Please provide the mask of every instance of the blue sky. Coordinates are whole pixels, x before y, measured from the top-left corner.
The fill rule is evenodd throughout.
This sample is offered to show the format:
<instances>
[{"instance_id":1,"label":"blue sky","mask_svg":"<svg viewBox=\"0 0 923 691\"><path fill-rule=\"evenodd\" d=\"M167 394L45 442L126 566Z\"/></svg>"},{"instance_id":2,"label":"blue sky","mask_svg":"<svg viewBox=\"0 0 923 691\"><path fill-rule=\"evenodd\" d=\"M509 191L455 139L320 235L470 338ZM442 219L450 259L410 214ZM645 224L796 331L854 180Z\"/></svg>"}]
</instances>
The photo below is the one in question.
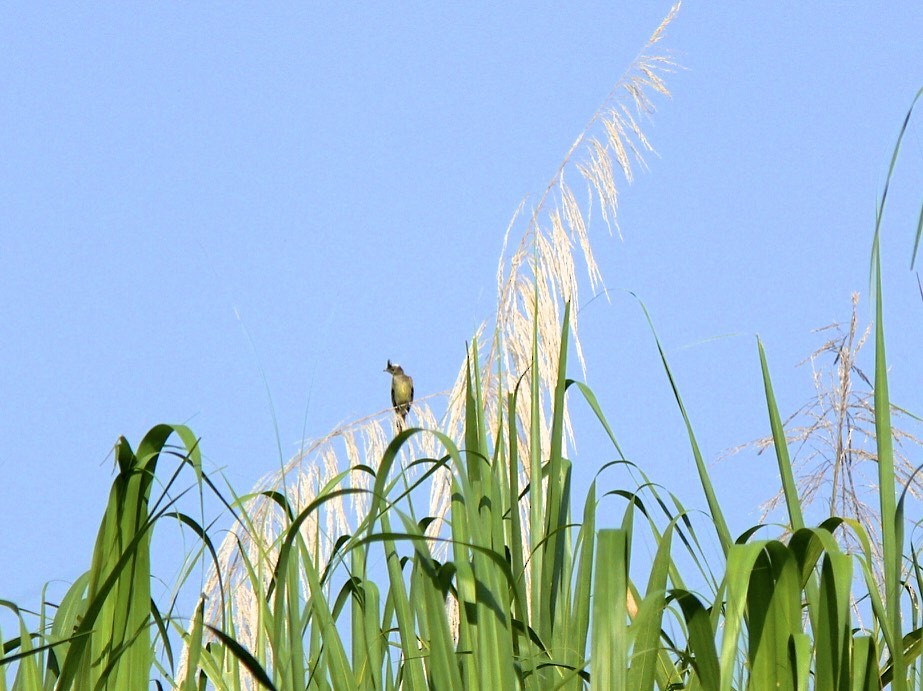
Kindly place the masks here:
<instances>
[{"instance_id":1,"label":"blue sky","mask_svg":"<svg viewBox=\"0 0 923 691\"><path fill-rule=\"evenodd\" d=\"M418 396L450 387L474 327L494 310L496 266L506 225L523 196L540 194L571 144L671 5L667 3L586 3L578 7L508 3L227 6L215 4L86 5L18 3L0 15L0 320L0 488L1 597L33 605L45 580L71 580L86 568L112 477L111 447L121 433L134 443L156 422L187 422L202 438L203 453L242 492L310 438L388 405L387 358L397 359L414 375ZM595 249L613 301L596 300L582 312L588 376L627 454L691 506L703 508L686 439L646 323L629 290L645 301L668 353L707 458L768 432L754 336L764 338L783 411L792 411L811 396L810 372L793 366L824 341L810 330L849 317L851 291L866 293L874 211L900 124L923 78L923 5L908 2L851 9L817 2L796 6L688 2L663 43L681 64L646 131L657 151L646 172L620 190L623 242L594 226ZM884 253L893 398L920 414L919 325L923 304L908 266L923 184L921 126L913 120L885 222ZM756 505L776 490L772 458L750 455L714 465L714 478L737 533L758 520ZM583 482L608 458L589 432L574 457Z\"/></svg>"}]
</instances>

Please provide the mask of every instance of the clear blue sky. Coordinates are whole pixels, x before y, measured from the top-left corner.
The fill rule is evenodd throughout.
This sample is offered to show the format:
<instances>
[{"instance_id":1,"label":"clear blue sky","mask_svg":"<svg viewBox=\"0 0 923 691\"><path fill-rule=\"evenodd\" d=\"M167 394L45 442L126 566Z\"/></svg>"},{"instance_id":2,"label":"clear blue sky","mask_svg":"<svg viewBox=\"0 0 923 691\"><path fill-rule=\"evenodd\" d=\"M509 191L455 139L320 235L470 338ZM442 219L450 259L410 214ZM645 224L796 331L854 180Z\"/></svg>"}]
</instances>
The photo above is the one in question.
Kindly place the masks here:
<instances>
[{"instance_id":1,"label":"clear blue sky","mask_svg":"<svg viewBox=\"0 0 923 691\"><path fill-rule=\"evenodd\" d=\"M568 5L524 3L299 4L246 7L228 5L15 3L0 14L0 511L0 597L34 605L45 580L71 580L86 568L112 477L110 448L121 433L133 442L158 422L187 422L199 435L210 467L221 467L240 493L279 462L297 451L301 436L320 437L337 424L382 409L388 402L387 358L399 359L415 377L418 396L450 387L474 327L494 310L496 265L506 224L523 196L541 192L572 142L668 9L669 2ZM901 121L923 78L923 5L914 1L864 6L687 2L664 42L684 68L669 80L673 93L646 128L658 154L620 200L624 242L592 228L612 302L597 300L582 313L589 377L627 453L692 507L703 507L685 437L646 324L628 289L644 299L666 346L707 459L767 431L754 335L764 338L783 411L793 410L811 396L810 373L793 366L823 341L810 329L849 317L851 291L866 292L875 203ZM923 309L914 277L907 269L923 184L921 128L912 122L884 232L893 398L920 414L919 326ZM772 458L745 456L714 466L717 489L728 502L735 534L758 520L756 504L776 490ZM610 455L595 455L592 440L575 455L583 480Z\"/></svg>"}]
</instances>

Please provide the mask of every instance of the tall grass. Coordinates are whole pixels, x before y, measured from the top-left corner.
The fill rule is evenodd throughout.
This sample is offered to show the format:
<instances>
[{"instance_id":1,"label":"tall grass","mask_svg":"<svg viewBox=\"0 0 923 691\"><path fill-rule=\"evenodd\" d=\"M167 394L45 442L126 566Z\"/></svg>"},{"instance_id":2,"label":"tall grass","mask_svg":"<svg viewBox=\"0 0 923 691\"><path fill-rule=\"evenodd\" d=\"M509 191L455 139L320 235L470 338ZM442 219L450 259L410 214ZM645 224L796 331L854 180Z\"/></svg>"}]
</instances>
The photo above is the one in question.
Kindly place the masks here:
<instances>
[{"instance_id":1,"label":"tall grass","mask_svg":"<svg viewBox=\"0 0 923 691\"><path fill-rule=\"evenodd\" d=\"M115 446L118 470L88 570L55 605L46 602L35 616L3 600L20 629L1 641L0 689L243 689L681 689L913 689L921 686L921 570L917 550L904 534L905 498L893 460L877 228L873 258L876 351L874 384L881 548L859 520L834 516L813 527L806 523L763 343L756 350L789 525L773 537L763 525L732 536L666 355L652 329L708 506L707 521L653 481L624 455L613 428L589 386L568 376L572 352L580 359L572 300L576 295L571 243L575 238L594 275L585 222L564 179L565 166L586 141L586 180L614 223L615 201L611 157L624 172L633 140L638 153L647 144L633 117L614 100L589 123L605 132L605 144L584 133L528 219L523 241L500 274L498 315L491 340L478 333L468 350L444 420L437 421L423 404L412 426L390 435L378 419L366 420L317 443L251 493L225 499L202 471L197 441L188 427L158 425L133 450L124 439ZM151 593L151 536L166 517L178 521L198 537L212 575L189 619L156 605ZM568 406L581 406L607 435L611 461L601 465L585 496L574 496ZM217 549L204 522L179 508L184 500L200 505L206 492L225 500L235 525ZM621 85L642 113L650 106L643 89L666 90L656 71L669 63L643 53ZM195 497L174 490L183 473L191 471ZM856 619L856 601L866 602L872 618L864 626ZM883 578L875 578L876 553L881 555ZM159 477L165 490L155 499L151 491ZM720 546L715 555L700 546L713 540ZM660 40L665 24L658 28L646 49ZM164 474L165 459L173 457L176 469ZM844 533L860 548L850 553Z\"/></svg>"},{"instance_id":2,"label":"tall grass","mask_svg":"<svg viewBox=\"0 0 923 691\"><path fill-rule=\"evenodd\" d=\"M4 663L18 662L12 689L144 689L152 677L177 688L374 689L582 688L671 689L791 688L864 689L917 687L921 628L906 626L900 592L918 593L913 584L900 580L904 546L902 506L893 477L881 472L883 509L890 496L892 541L884 546L887 574L897 585L879 592L867 535L858 521L834 518L814 527L804 526L787 461L763 345L758 350L793 532L786 538L755 539L759 526L726 543L720 521L710 523L727 561L708 566L718 577L708 592L694 592L686 584L677 550L705 560L693 522L678 501L645 480L633 490L605 481L609 472L626 462L611 438L615 462L603 468L579 506L571 490L571 465L563 450L563 402L568 395L582 399L610 435L612 430L588 386L566 378L570 307L565 305L549 441L544 445L534 425L521 447L516 397L535 395L537 375L528 372L506 398L494 438L489 434L475 345L466 375L464 436L458 440L422 427L403 430L389 443L376 467L364 466L371 488L354 487L345 473L297 514L283 494L272 497L287 514L287 525L265 555L273 564L269 580L250 564L251 589L261 594L258 610L241 617L231 590L222 605L223 629L204 624L204 601L188 624L177 629L185 648L185 663L176 669L155 664L153 649L172 657L168 627L178 621L162 617L150 598L150 534L157 521L174 509L151 502L150 486L170 434L179 434L181 463L200 473L197 444L188 428L161 426L151 430L134 453L123 439L116 448L120 471L102 522L90 572L74 586L55 614L30 633L24 622L19 637L6 641ZM355 532L342 536L322 563L305 528L336 500L362 492L370 503ZM448 534L431 538L426 532L433 516L416 517L415 493L439 470L450 473L452 490ZM445 452L411 461L411 469L393 473L410 438L431 435ZM610 528L599 523L600 491L622 499L621 517ZM858 628L851 612L855 597L869 598L874 615L872 627ZM875 370L880 410L887 410L884 349L879 347ZM840 530L853 531L865 548L856 558L846 553L836 537ZM515 465L535 460L541 482L520 485ZM255 645L241 646L234 623L252 617ZM653 557L639 568L647 577L636 581L632 565L648 540L655 546ZM242 524L250 525L243 497L237 507ZM527 550L520 536L525 525L533 533ZM439 559L433 550L448 544L448 557ZM690 448L695 455L695 435L689 426ZM708 470L702 465L702 484L709 485ZM854 571L865 585L857 593ZM884 345L883 325L875 342Z\"/></svg>"}]
</instances>

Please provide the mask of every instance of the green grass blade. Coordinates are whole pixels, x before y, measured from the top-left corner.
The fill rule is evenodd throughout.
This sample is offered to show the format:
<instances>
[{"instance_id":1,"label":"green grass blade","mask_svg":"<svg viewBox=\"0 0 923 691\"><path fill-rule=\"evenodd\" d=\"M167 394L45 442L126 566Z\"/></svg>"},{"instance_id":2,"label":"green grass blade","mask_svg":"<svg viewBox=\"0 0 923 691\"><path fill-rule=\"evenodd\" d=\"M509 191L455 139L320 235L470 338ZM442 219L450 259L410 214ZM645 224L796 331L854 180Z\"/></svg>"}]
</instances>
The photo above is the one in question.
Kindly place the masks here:
<instances>
[{"instance_id":1,"label":"green grass blade","mask_svg":"<svg viewBox=\"0 0 923 691\"><path fill-rule=\"evenodd\" d=\"M628 638L626 601L628 589L628 577L626 567L627 536L624 530L606 529L599 532L596 571L594 578L593 612L590 667L593 688L604 689L627 689L628 652L627 645Z\"/></svg>"},{"instance_id":2,"label":"green grass blade","mask_svg":"<svg viewBox=\"0 0 923 691\"><path fill-rule=\"evenodd\" d=\"M743 626L749 594L750 578L756 562L767 542L754 542L745 544L733 545L728 554L726 574L727 600L724 631L721 644L720 665L722 671L721 686L722 691L731 691L733 680L731 672L737 660L740 636ZM751 656L756 651L749 651Z\"/></svg>"},{"instance_id":3,"label":"green grass blade","mask_svg":"<svg viewBox=\"0 0 923 691\"><path fill-rule=\"evenodd\" d=\"M851 669L851 682L850 687L851 691L879 691L883 686L878 675L878 656L874 639L870 636L863 635L854 637L853 642L853 651Z\"/></svg>"},{"instance_id":4,"label":"green grass blade","mask_svg":"<svg viewBox=\"0 0 923 691\"><path fill-rule=\"evenodd\" d=\"M510 501L507 540L510 550L511 570L515 577L514 607L513 616L520 621L526 630L530 624L525 588L525 566L523 550L522 528L519 501L519 458L517 420L515 412L518 395L518 385L515 392L508 394L507 410L508 414L509 471L509 491Z\"/></svg>"},{"instance_id":5,"label":"green grass blade","mask_svg":"<svg viewBox=\"0 0 923 691\"><path fill-rule=\"evenodd\" d=\"M20 615L19 619L20 637L20 648L22 655L19 659L19 666L13 685L15 689L41 689L42 676L36 657L36 652L32 646L32 639L25 622Z\"/></svg>"},{"instance_id":6,"label":"green grass blade","mask_svg":"<svg viewBox=\"0 0 923 691\"><path fill-rule=\"evenodd\" d=\"M625 457L619 444L602 410L594 393L585 383L573 380L567 380L567 386L576 385L577 387L603 427L617 452L620 459L624 459Z\"/></svg>"},{"instance_id":7,"label":"green grass blade","mask_svg":"<svg viewBox=\"0 0 923 691\"><path fill-rule=\"evenodd\" d=\"M390 588L389 592L398 626L402 655L402 671L405 685L412 689L426 689L427 685L422 659L419 651L414 623L414 616L407 587L403 575L400 558L393 540L385 540L384 545L386 554ZM390 524L387 514L381 516L383 531L390 533Z\"/></svg>"},{"instance_id":8,"label":"green grass blade","mask_svg":"<svg viewBox=\"0 0 923 691\"><path fill-rule=\"evenodd\" d=\"M792 688L796 691L808 691L811 680L812 642L810 637L806 634L797 632L790 635L789 656L791 667L793 671ZM827 688L817 684L815 688Z\"/></svg>"},{"instance_id":9,"label":"green grass blade","mask_svg":"<svg viewBox=\"0 0 923 691\"><path fill-rule=\"evenodd\" d=\"M423 532L409 519L401 517L408 535L413 539L415 558L412 577L415 581L415 597L411 599L420 625L423 647L428 650L427 668L431 677L431 684L433 688L462 691L463 687L450 631L441 577L436 563L431 554Z\"/></svg>"},{"instance_id":10,"label":"green grass blade","mask_svg":"<svg viewBox=\"0 0 923 691\"><path fill-rule=\"evenodd\" d=\"M592 580L596 541L596 514L597 508L595 480L589 488L584 507L583 520L578 536L576 553L577 567L573 596L573 607L567 628L566 649L570 653L569 662L574 665L584 665L587 652L587 644L590 628L590 608L592 589Z\"/></svg>"},{"instance_id":11,"label":"green grass blade","mask_svg":"<svg viewBox=\"0 0 923 691\"><path fill-rule=\"evenodd\" d=\"M563 450L564 400L566 388L566 373L570 304L566 303L565 307L558 364L557 381L554 394L546 500L545 505L546 509L543 534L545 538L542 580L546 589L543 621L545 626L544 631L546 636L551 633L561 591L564 586L566 564L565 559L566 536L563 529L567 522L567 500L564 490L566 471L564 467Z\"/></svg>"},{"instance_id":12,"label":"green grass blade","mask_svg":"<svg viewBox=\"0 0 923 691\"><path fill-rule=\"evenodd\" d=\"M226 648L231 655L239 661L262 687L271 691L275 691L276 687L265 670L248 650L241 645L233 638L219 629L206 625L210 632L217 637Z\"/></svg>"},{"instance_id":13,"label":"green grass blade","mask_svg":"<svg viewBox=\"0 0 923 691\"><path fill-rule=\"evenodd\" d=\"M686 590L672 589L669 594L680 606L688 632L687 637L695 679L701 689L709 690L722 688L722 673L715 644L715 632L707 610L696 596Z\"/></svg>"},{"instance_id":14,"label":"green grass blade","mask_svg":"<svg viewBox=\"0 0 923 691\"><path fill-rule=\"evenodd\" d=\"M119 469L110 492L109 502L99 530L89 576L88 606L76 631L77 637L67 651L57 686L61 689L80 688L134 688L146 685L150 677L153 661L150 632L151 608L150 585L150 542L153 523L149 511L150 495L158 460L169 438L175 434L184 442L187 459L200 474L201 462L196 438L188 428L180 425L157 425L146 434L135 453L123 437L116 445L116 459Z\"/></svg>"},{"instance_id":15,"label":"green grass blade","mask_svg":"<svg viewBox=\"0 0 923 691\"><path fill-rule=\"evenodd\" d=\"M824 557L822 565L818 623L815 633L816 657L816 677L817 688L846 691L849 687L850 663L850 647L852 639L850 613L850 589L852 581L852 558L840 552L828 552Z\"/></svg>"},{"instance_id":16,"label":"green grass blade","mask_svg":"<svg viewBox=\"0 0 923 691\"><path fill-rule=\"evenodd\" d=\"M905 133L906 133L913 110L917 102L923 95L923 87L916 94L906 114L893 150L881 199L878 205L876 217L876 226L874 235L871 268L871 279L874 286L875 279L875 273L880 262L879 257L880 228L891 182ZM913 269L923 229L923 209L921 215L915 239L910 268Z\"/></svg>"},{"instance_id":17,"label":"green grass blade","mask_svg":"<svg viewBox=\"0 0 923 691\"><path fill-rule=\"evenodd\" d=\"M648 322L676 401L683 418L702 487L705 494L709 509L723 552L727 556L733 542L719 502L713 488L708 471L701 453L688 415L679 392L678 386L667 361L665 353L654 328L652 320L643 302L638 301Z\"/></svg>"},{"instance_id":18,"label":"green grass blade","mask_svg":"<svg viewBox=\"0 0 923 691\"><path fill-rule=\"evenodd\" d=\"M633 646L633 652L628 677L628 688L644 691L654 688L655 673L659 657L659 639L662 623L668 574L670 569L672 537L675 523L670 522L660 539L651 569L646 592L631 627Z\"/></svg>"},{"instance_id":19,"label":"green grass blade","mask_svg":"<svg viewBox=\"0 0 923 691\"><path fill-rule=\"evenodd\" d=\"M874 269L875 293L875 360L874 405L878 468L879 501L882 535L882 544L887 620L881 624L890 630L892 642L890 653L894 670L894 690L901 691L906 687L906 671L903 656L901 615L900 606L902 547L899 537L902 533L896 506L896 489L886 354L885 347L881 285L880 257L876 255Z\"/></svg>"},{"instance_id":20,"label":"green grass blade","mask_svg":"<svg viewBox=\"0 0 923 691\"><path fill-rule=\"evenodd\" d=\"M541 414L540 397L538 310L538 286L536 281L534 287L533 310L533 330L530 387L529 468L530 474L529 499L530 503L529 532L532 550L529 561L530 573L530 593L531 621L542 637L550 636L551 623L543 603L546 598L544 581L544 550L536 547L543 537L545 509L543 505L542 486Z\"/></svg>"},{"instance_id":21,"label":"green grass blade","mask_svg":"<svg viewBox=\"0 0 923 691\"><path fill-rule=\"evenodd\" d=\"M791 463L785 433L776 402L772 385L765 353L762 341L758 338L758 348L773 441L792 531L798 530L805 527L798 490L793 476Z\"/></svg>"},{"instance_id":22,"label":"green grass blade","mask_svg":"<svg viewBox=\"0 0 923 691\"><path fill-rule=\"evenodd\" d=\"M795 676L789 651L789 642L792 635L801 632L800 617L800 577L793 555L786 546L777 541L770 541L763 544L750 570L746 596L747 627L749 635L748 646L749 669L751 678L774 688L789 688Z\"/></svg>"},{"instance_id":23,"label":"green grass blade","mask_svg":"<svg viewBox=\"0 0 923 691\"><path fill-rule=\"evenodd\" d=\"M198 671L200 658L203 647L203 629L204 607L204 599L200 599L193 621L192 629L189 635L187 649L189 652L189 656L186 662L186 673L184 678L181 683L181 687L182 691L197 691L196 672Z\"/></svg>"}]
</instances>

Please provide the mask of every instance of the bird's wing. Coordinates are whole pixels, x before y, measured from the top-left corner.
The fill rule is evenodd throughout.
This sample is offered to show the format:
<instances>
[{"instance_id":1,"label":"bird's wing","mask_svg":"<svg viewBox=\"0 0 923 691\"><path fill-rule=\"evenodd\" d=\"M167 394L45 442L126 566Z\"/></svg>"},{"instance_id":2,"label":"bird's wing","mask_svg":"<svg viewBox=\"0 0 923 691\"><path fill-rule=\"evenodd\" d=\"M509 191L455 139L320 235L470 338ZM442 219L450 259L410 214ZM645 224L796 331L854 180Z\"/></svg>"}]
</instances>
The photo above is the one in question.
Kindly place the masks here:
<instances>
[{"instance_id":1,"label":"bird's wing","mask_svg":"<svg viewBox=\"0 0 923 691\"><path fill-rule=\"evenodd\" d=\"M412 403L414 399L414 389L413 380L409 378L410 384L410 396L409 403Z\"/></svg>"}]
</instances>

